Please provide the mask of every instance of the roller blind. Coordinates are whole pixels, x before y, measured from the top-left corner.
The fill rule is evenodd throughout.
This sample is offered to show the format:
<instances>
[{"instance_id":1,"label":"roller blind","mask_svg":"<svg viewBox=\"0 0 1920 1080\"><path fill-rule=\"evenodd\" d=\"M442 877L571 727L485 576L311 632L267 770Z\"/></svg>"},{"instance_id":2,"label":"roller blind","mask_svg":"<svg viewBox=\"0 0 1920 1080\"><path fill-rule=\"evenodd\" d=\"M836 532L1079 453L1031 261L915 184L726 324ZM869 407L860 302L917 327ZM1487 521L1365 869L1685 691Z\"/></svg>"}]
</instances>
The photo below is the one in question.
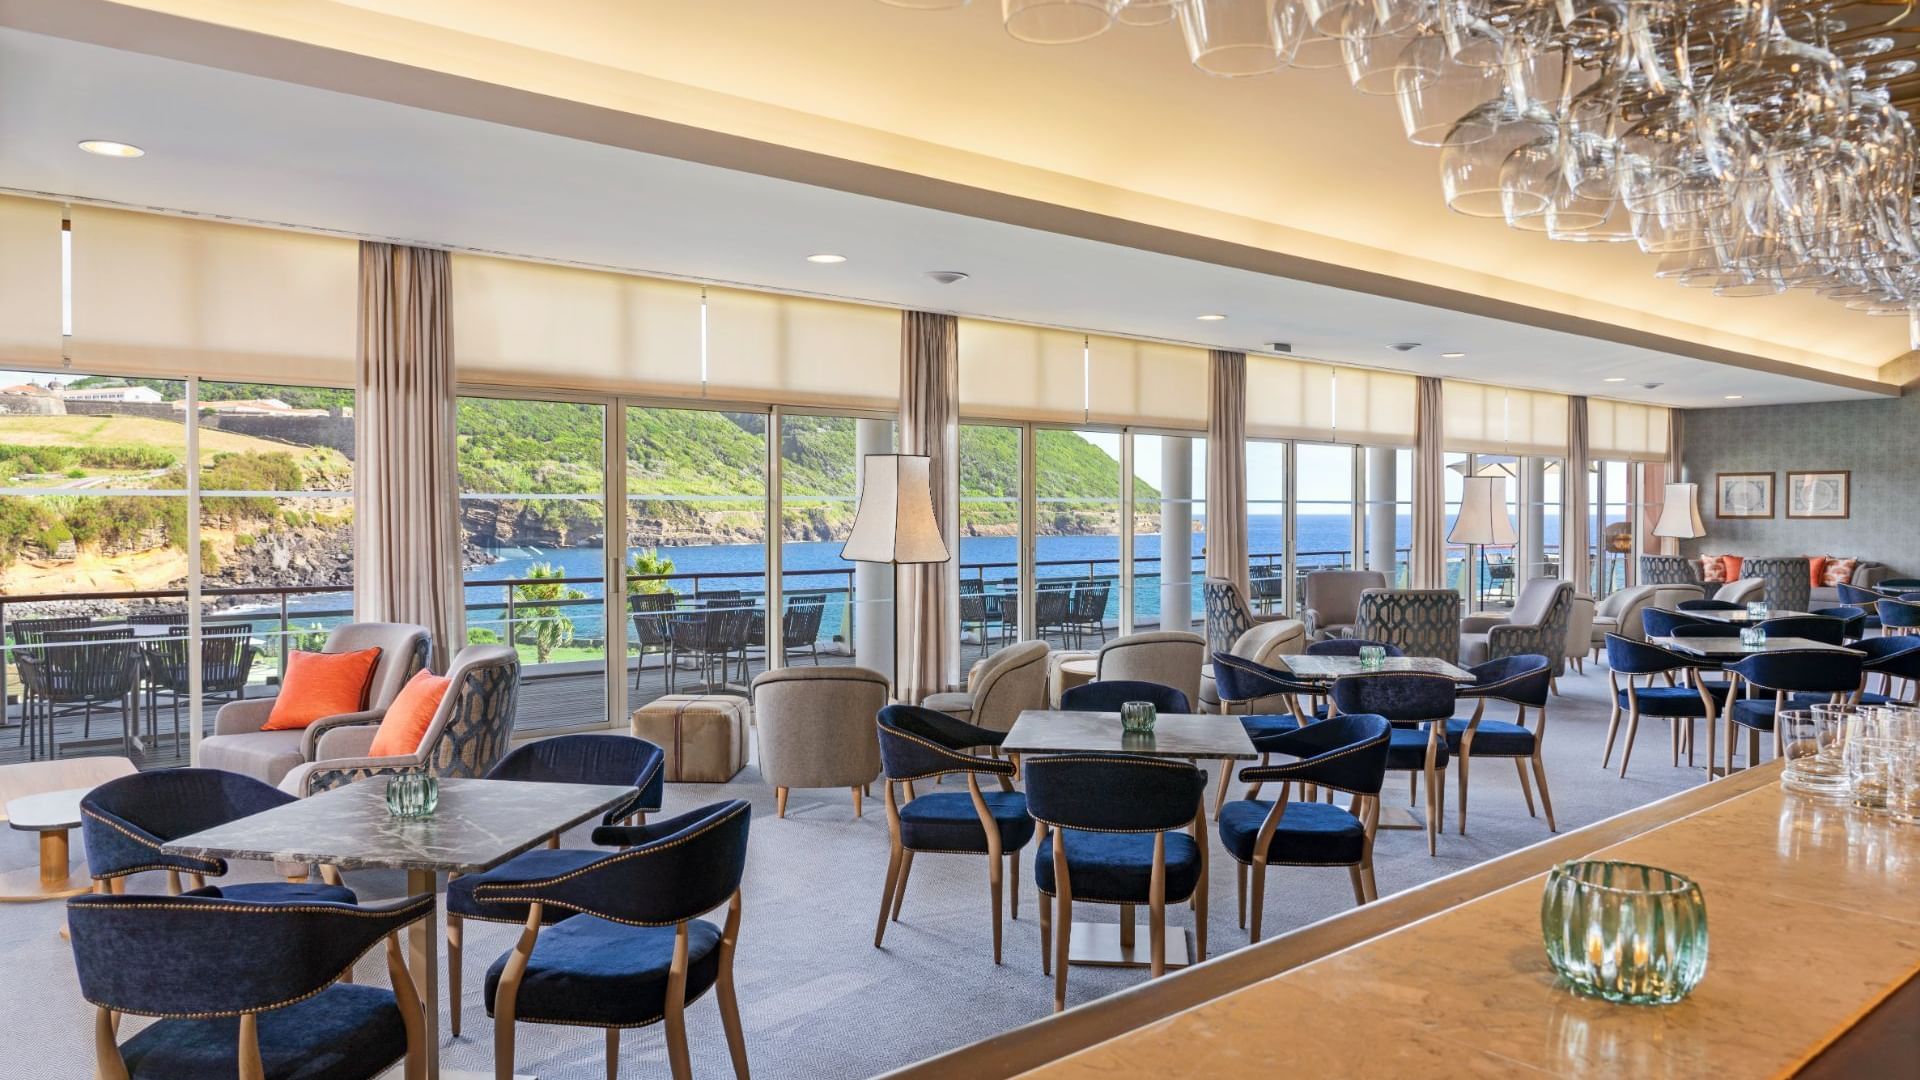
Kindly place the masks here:
<instances>
[{"instance_id":1,"label":"roller blind","mask_svg":"<svg viewBox=\"0 0 1920 1080\"><path fill-rule=\"evenodd\" d=\"M1080 333L977 320L961 320L958 327L960 412L969 418L1083 423L1086 417L1085 336Z\"/></svg>"},{"instance_id":2,"label":"roller blind","mask_svg":"<svg viewBox=\"0 0 1920 1080\"><path fill-rule=\"evenodd\" d=\"M1647 461L1665 461L1667 453L1668 410L1663 407L1590 398L1588 402L1589 452L1591 458L1600 459Z\"/></svg>"},{"instance_id":3,"label":"roller blind","mask_svg":"<svg viewBox=\"0 0 1920 1080\"><path fill-rule=\"evenodd\" d=\"M455 367L462 380L505 385L572 388L689 397L701 396L701 289L684 283L499 258L455 254L452 261Z\"/></svg>"},{"instance_id":4,"label":"roller blind","mask_svg":"<svg viewBox=\"0 0 1920 1080\"><path fill-rule=\"evenodd\" d=\"M60 203L0 196L0 361L29 366L57 366L61 358L62 334L61 307L61 241L63 209Z\"/></svg>"},{"instance_id":5,"label":"roller blind","mask_svg":"<svg viewBox=\"0 0 1920 1080\"><path fill-rule=\"evenodd\" d=\"M1443 384L1444 448L1451 451L1564 457L1567 451L1567 398L1563 395L1537 391L1507 388L1447 379Z\"/></svg>"},{"instance_id":6,"label":"roller blind","mask_svg":"<svg viewBox=\"0 0 1920 1080\"><path fill-rule=\"evenodd\" d=\"M1567 453L1568 401L1565 395L1539 391L1512 389L1506 391L1506 414L1508 448L1511 453L1564 458Z\"/></svg>"},{"instance_id":7,"label":"roller blind","mask_svg":"<svg viewBox=\"0 0 1920 1080\"><path fill-rule=\"evenodd\" d=\"M1415 441L1418 378L1407 374L1355 368L1337 368L1334 373L1334 424L1336 441L1356 445L1391 446L1412 446Z\"/></svg>"},{"instance_id":8,"label":"roller blind","mask_svg":"<svg viewBox=\"0 0 1920 1080\"><path fill-rule=\"evenodd\" d=\"M1247 435L1260 438L1294 438L1330 442L1334 437L1334 369L1330 366L1277 357L1249 356L1247 360Z\"/></svg>"},{"instance_id":9,"label":"roller blind","mask_svg":"<svg viewBox=\"0 0 1920 1080\"><path fill-rule=\"evenodd\" d=\"M1117 338L1094 336L1088 340L1088 418L1091 422L1200 431L1207 429L1207 351L1196 348Z\"/></svg>"},{"instance_id":10,"label":"roller blind","mask_svg":"<svg viewBox=\"0 0 1920 1080\"><path fill-rule=\"evenodd\" d=\"M74 368L92 373L178 376L190 372L217 379L318 382L344 386L353 385L359 294L357 241L168 216L77 206L72 209L72 356Z\"/></svg>"},{"instance_id":11,"label":"roller blind","mask_svg":"<svg viewBox=\"0 0 1920 1080\"><path fill-rule=\"evenodd\" d=\"M812 405L898 409L901 340L899 310L732 289L707 289L707 397L803 406Z\"/></svg>"}]
</instances>

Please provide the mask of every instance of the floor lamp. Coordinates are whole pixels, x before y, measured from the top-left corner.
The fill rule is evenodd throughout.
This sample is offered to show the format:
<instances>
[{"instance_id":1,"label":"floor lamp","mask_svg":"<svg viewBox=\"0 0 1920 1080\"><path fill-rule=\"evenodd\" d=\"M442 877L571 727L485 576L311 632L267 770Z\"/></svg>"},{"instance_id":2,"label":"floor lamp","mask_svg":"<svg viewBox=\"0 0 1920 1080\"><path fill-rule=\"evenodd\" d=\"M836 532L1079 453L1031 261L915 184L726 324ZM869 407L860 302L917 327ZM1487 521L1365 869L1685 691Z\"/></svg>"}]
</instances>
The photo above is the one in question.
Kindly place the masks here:
<instances>
[{"instance_id":1,"label":"floor lamp","mask_svg":"<svg viewBox=\"0 0 1920 1080\"><path fill-rule=\"evenodd\" d=\"M951 558L933 509L931 459L928 455L876 454L862 458L862 479L854 525L840 555L843 560L887 564L895 566L895 604L900 598L898 566L943 563ZM896 699L901 685L900 658L900 620L896 617L893 638L893 684Z\"/></svg>"},{"instance_id":2,"label":"floor lamp","mask_svg":"<svg viewBox=\"0 0 1920 1080\"><path fill-rule=\"evenodd\" d=\"M1698 485L1691 483L1670 483L1665 485L1663 507L1653 533L1656 537L1678 539L1699 539L1706 535L1698 507Z\"/></svg>"},{"instance_id":3,"label":"floor lamp","mask_svg":"<svg viewBox=\"0 0 1920 1080\"><path fill-rule=\"evenodd\" d=\"M1505 476L1469 476L1465 478L1461 506L1447 537L1448 543L1468 545L1470 549L1487 545L1510 545L1517 542L1517 536L1511 519L1506 512ZM1470 595L1480 593L1475 554L1470 550L1467 571Z\"/></svg>"}]
</instances>

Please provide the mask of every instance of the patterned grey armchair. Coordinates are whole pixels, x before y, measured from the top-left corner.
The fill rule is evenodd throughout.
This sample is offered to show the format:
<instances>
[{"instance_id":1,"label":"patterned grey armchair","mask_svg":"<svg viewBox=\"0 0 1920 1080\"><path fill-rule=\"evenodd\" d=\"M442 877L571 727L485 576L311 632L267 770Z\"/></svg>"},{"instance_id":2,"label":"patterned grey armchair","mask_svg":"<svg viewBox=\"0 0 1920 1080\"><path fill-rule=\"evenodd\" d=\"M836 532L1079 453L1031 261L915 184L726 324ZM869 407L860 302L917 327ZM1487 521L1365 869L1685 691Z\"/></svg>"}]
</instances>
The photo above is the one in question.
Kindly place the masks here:
<instances>
[{"instance_id":1,"label":"patterned grey armchair","mask_svg":"<svg viewBox=\"0 0 1920 1080\"><path fill-rule=\"evenodd\" d=\"M1771 609L1789 611L1805 611L1809 609L1811 592L1810 575L1810 560L1805 557L1781 557L1777 558L1747 558L1743 564L1743 575L1748 578L1759 578L1765 582L1765 599Z\"/></svg>"},{"instance_id":2,"label":"patterned grey armchair","mask_svg":"<svg viewBox=\"0 0 1920 1080\"><path fill-rule=\"evenodd\" d=\"M1460 663L1468 667L1494 659L1525 654L1548 656L1554 676L1564 672L1567 626L1574 594L1572 583L1550 578L1537 578L1527 582L1510 615L1470 615L1463 623Z\"/></svg>"},{"instance_id":3,"label":"patterned grey armchair","mask_svg":"<svg viewBox=\"0 0 1920 1080\"><path fill-rule=\"evenodd\" d=\"M1389 583L1384 572L1351 570L1310 571L1304 578L1304 601L1302 613L1310 638L1316 641L1348 636L1356 620L1360 596L1367 589L1387 588Z\"/></svg>"},{"instance_id":4,"label":"patterned grey armchair","mask_svg":"<svg viewBox=\"0 0 1920 1080\"><path fill-rule=\"evenodd\" d=\"M1457 591L1444 589L1367 589L1361 593L1353 637L1396 645L1408 655L1437 658L1451 662L1460 655L1462 598Z\"/></svg>"},{"instance_id":5,"label":"patterned grey armchair","mask_svg":"<svg viewBox=\"0 0 1920 1080\"><path fill-rule=\"evenodd\" d=\"M1643 555L1640 562L1640 584L1701 584L1697 564L1692 560L1681 556Z\"/></svg>"},{"instance_id":6,"label":"patterned grey armchair","mask_svg":"<svg viewBox=\"0 0 1920 1080\"><path fill-rule=\"evenodd\" d=\"M508 749L515 720L520 661L512 648L496 645L472 645L461 650L451 663L449 688L414 755L367 757L378 726L362 725L331 730L320 737L317 759L292 770L280 784L281 789L302 797L366 779L420 770L442 778L482 778Z\"/></svg>"},{"instance_id":7,"label":"patterned grey armchair","mask_svg":"<svg viewBox=\"0 0 1920 1080\"><path fill-rule=\"evenodd\" d=\"M1245 598L1231 580L1223 578L1205 577L1203 584L1203 594L1209 655L1215 651L1230 651L1243 634L1257 624L1287 620L1283 614L1254 615Z\"/></svg>"}]
</instances>

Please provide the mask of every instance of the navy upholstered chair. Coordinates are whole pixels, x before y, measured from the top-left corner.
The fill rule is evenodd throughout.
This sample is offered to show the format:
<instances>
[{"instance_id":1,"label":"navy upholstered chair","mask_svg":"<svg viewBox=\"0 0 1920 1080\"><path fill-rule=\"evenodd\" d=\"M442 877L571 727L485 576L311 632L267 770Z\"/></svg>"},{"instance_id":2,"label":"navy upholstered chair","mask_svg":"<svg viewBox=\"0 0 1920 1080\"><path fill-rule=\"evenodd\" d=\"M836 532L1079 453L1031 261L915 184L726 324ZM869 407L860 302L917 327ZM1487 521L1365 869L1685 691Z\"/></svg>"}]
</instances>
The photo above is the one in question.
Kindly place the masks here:
<instances>
[{"instance_id":1,"label":"navy upholstered chair","mask_svg":"<svg viewBox=\"0 0 1920 1080\"><path fill-rule=\"evenodd\" d=\"M1700 611L1723 611L1742 610L1744 605L1731 601L1714 598L1697 598L1680 601L1675 607L1681 612Z\"/></svg>"},{"instance_id":2,"label":"navy upholstered chair","mask_svg":"<svg viewBox=\"0 0 1920 1080\"><path fill-rule=\"evenodd\" d=\"M730 799L650 825L600 827L594 842L624 848L572 869L518 879L497 878L475 886L475 901L526 910L524 929L515 947L497 959L487 972L485 998L493 1022L496 1075L511 1076L516 1022L605 1028L609 1063L618 1057L618 1031L663 1022L671 1074L677 1080L691 1077L684 1007L714 988L736 1076L745 1080L749 1071L733 980L733 961L741 920L741 884L748 845L750 805ZM699 918L723 904L728 907L723 927ZM572 912L573 917L549 924L544 913L549 908Z\"/></svg>"},{"instance_id":3,"label":"navy upholstered chair","mask_svg":"<svg viewBox=\"0 0 1920 1080\"><path fill-rule=\"evenodd\" d=\"M1777 754L1781 735L1775 722L1777 712L1795 695L1825 695L1825 700L1836 703L1851 699L1863 685L1864 659L1859 653L1805 650L1758 653L1727 665L1727 670L1759 693L1735 699L1726 711L1727 768L1731 769L1735 749L1734 726L1748 730L1748 765L1759 764L1760 731L1773 731Z\"/></svg>"},{"instance_id":4,"label":"navy upholstered chair","mask_svg":"<svg viewBox=\"0 0 1920 1080\"><path fill-rule=\"evenodd\" d=\"M1535 814L1528 774L1530 768L1550 832L1556 830L1542 754L1552 667L1550 659L1533 653L1490 660L1471 669L1476 681L1458 690L1458 696L1475 701L1472 718L1447 720L1446 735L1449 751L1458 761L1458 830L1463 836L1466 830L1470 760L1476 757L1512 758L1530 817ZM1483 713L1489 700L1514 705L1518 711L1514 722L1486 718ZM1531 729L1526 724L1529 710L1533 710L1534 724Z\"/></svg>"},{"instance_id":5,"label":"navy upholstered chair","mask_svg":"<svg viewBox=\"0 0 1920 1080\"><path fill-rule=\"evenodd\" d=\"M1055 978L1054 1011L1064 1010L1074 902L1088 902L1120 905L1122 945L1131 944L1136 906L1149 907L1150 971L1155 978L1165 971L1165 916L1167 904L1192 900L1198 963L1206 957L1207 840L1205 836L1204 774L1192 764L1124 754L1068 754L1030 759L1025 766L1028 810L1040 826L1035 858L1036 887L1040 893L1042 958Z\"/></svg>"},{"instance_id":6,"label":"navy upholstered chair","mask_svg":"<svg viewBox=\"0 0 1920 1080\"><path fill-rule=\"evenodd\" d=\"M611 734L571 734L530 741L509 752L487 772L485 779L530 782L589 784L633 787L634 796L604 813L601 824L609 827L627 818L644 825L646 812L660 810L664 793L664 751L655 744L631 736ZM529 851L483 874L454 877L448 883L446 903L448 974L451 1034L460 1035L464 919L495 922L524 923L526 912L483 906L474 901L474 888L485 881L544 876L585 865L604 853L589 850L558 856ZM560 848L558 833L548 838L548 849ZM560 912L549 911L550 921Z\"/></svg>"},{"instance_id":7,"label":"navy upholstered chair","mask_svg":"<svg viewBox=\"0 0 1920 1080\"><path fill-rule=\"evenodd\" d=\"M1831 618L1840 620L1843 624L1841 633L1843 642L1856 640L1865 636L1868 625L1869 613L1867 609L1858 605L1844 604L1813 610L1812 616Z\"/></svg>"},{"instance_id":8,"label":"navy upholstered chair","mask_svg":"<svg viewBox=\"0 0 1920 1080\"><path fill-rule=\"evenodd\" d=\"M1766 619L1758 625L1771 638L1796 637L1837 646L1843 644L1847 625L1845 618L1814 614Z\"/></svg>"},{"instance_id":9,"label":"navy upholstered chair","mask_svg":"<svg viewBox=\"0 0 1920 1080\"><path fill-rule=\"evenodd\" d=\"M1683 611L1677 611L1654 607L1648 607L1642 610L1642 620L1645 637L1650 638L1673 636L1677 628L1710 625L1709 621L1698 618Z\"/></svg>"},{"instance_id":10,"label":"navy upholstered chair","mask_svg":"<svg viewBox=\"0 0 1920 1080\"><path fill-rule=\"evenodd\" d=\"M1456 686L1452 678L1433 674L1392 672L1345 677L1335 681L1331 694L1333 706L1341 713L1364 713L1382 715L1393 725L1387 770L1408 772L1410 784L1410 804L1418 796L1419 778L1423 773L1426 781L1427 830L1430 856L1437 854L1437 838L1443 816L1445 773L1450 758L1443 724L1455 714Z\"/></svg>"},{"instance_id":11,"label":"navy upholstered chair","mask_svg":"<svg viewBox=\"0 0 1920 1080\"><path fill-rule=\"evenodd\" d=\"M1218 652L1213 656L1216 685L1224 714L1235 715L1237 707L1251 710L1256 702L1279 698L1287 704L1288 714L1244 712L1236 716L1255 748L1266 753L1266 745L1272 737L1296 730L1307 720L1296 695L1313 695L1322 691L1319 686L1292 678L1290 674L1228 653ZM1233 775L1233 762L1222 762L1215 803L1216 816L1224 807L1229 783Z\"/></svg>"},{"instance_id":12,"label":"navy upholstered chair","mask_svg":"<svg viewBox=\"0 0 1920 1080\"><path fill-rule=\"evenodd\" d=\"M1357 904L1377 898L1372 853L1378 822L1379 796L1386 774L1392 727L1384 716L1354 713L1341 715L1273 738L1273 749L1300 759L1285 764L1252 766L1242 770L1242 779L1252 783L1278 782L1281 788L1277 800L1235 800L1217 813L1219 838L1225 851L1237 861L1240 926L1249 926L1248 881L1251 868L1251 942L1261 939L1265 873L1268 865L1348 867ZM1307 789L1318 788L1342 791L1354 796L1349 807L1289 797L1296 783Z\"/></svg>"},{"instance_id":13,"label":"navy upholstered chair","mask_svg":"<svg viewBox=\"0 0 1920 1080\"><path fill-rule=\"evenodd\" d=\"M1841 604L1862 608L1866 613L1865 629L1879 629L1881 625L1877 608L1878 602L1884 598L1883 594L1874 589L1859 587L1843 581L1835 585L1837 597Z\"/></svg>"},{"instance_id":14,"label":"navy upholstered chair","mask_svg":"<svg viewBox=\"0 0 1920 1080\"><path fill-rule=\"evenodd\" d=\"M1877 583L1877 588L1885 593L1897 596L1907 591L1920 590L1920 578L1886 578Z\"/></svg>"},{"instance_id":15,"label":"navy upholstered chair","mask_svg":"<svg viewBox=\"0 0 1920 1080\"><path fill-rule=\"evenodd\" d=\"M880 948L888 921L898 921L915 852L986 854L993 921L994 962L1001 963L1003 855L1008 859L1012 915L1017 920L1020 852L1034 835L1034 822L1028 815L1026 797L1010 788L1017 767L1010 761L967 753L970 748L1000 745L1005 733L972 725L945 714L910 705L891 705L879 711L877 723L890 842L888 869L873 944ZM956 773L965 775L967 791L916 795L913 782ZM1001 790L982 791L979 776L994 776ZM902 804L896 787L903 784L907 800Z\"/></svg>"},{"instance_id":16,"label":"navy upholstered chair","mask_svg":"<svg viewBox=\"0 0 1920 1080\"><path fill-rule=\"evenodd\" d=\"M1876 706L1896 705L1913 706L1920 698L1920 636L1868 637L1848 646L1863 653L1863 676L1881 675L1881 692L1862 691L1858 697L1858 704ZM1829 699L1827 695L1807 693L1794 695L1792 707L1800 708Z\"/></svg>"},{"instance_id":17,"label":"navy upholstered chair","mask_svg":"<svg viewBox=\"0 0 1920 1080\"><path fill-rule=\"evenodd\" d=\"M1699 661L1653 644L1609 633L1607 646L1612 704L1602 766L1607 768L1622 719L1626 720L1626 735L1619 774L1624 778L1641 717L1665 718L1669 723L1674 765L1678 766L1679 753L1684 747L1691 765L1693 752L1693 720L1712 718L1715 688L1698 680ZM1681 627L1688 633L1705 633L1707 627ZM1719 636L1723 631L1715 627L1709 636ZM1663 684L1655 685L1655 678L1663 678Z\"/></svg>"},{"instance_id":18,"label":"navy upholstered chair","mask_svg":"<svg viewBox=\"0 0 1920 1080\"><path fill-rule=\"evenodd\" d=\"M1122 704L1133 701L1144 701L1153 704L1158 713L1183 714L1191 712L1189 699L1182 690L1162 684L1137 680L1098 680L1067 689L1061 694L1060 707L1064 711L1118 712Z\"/></svg>"},{"instance_id":19,"label":"navy upholstered chair","mask_svg":"<svg viewBox=\"0 0 1920 1080\"><path fill-rule=\"evenodd\" d=\"M93 789L81 802L81 820L90 872L98 890L124 894L128 876L145 871L166 871L169 893L179 894L181 874L189 875L193 887L203 886L206 878L223 876L229 867L223 859L170 854L161 849L165 843L295 801L291 795L251 777L218 769L186 768L141 773L118 778ZM338 885L268 882L225 885L220 894L232 899L259 902L327 902L353 904L357 898L351 890Z\"/></svg>"},{"instance_id":20,"label":"navy upholstered chair","mask_svg":"<svg viewBox=\"0 0 1920 1080\"><path fill-rule=\"evenodd\" d=\"M1877 604L1877 612L1884 632L1894 635L1911 635L1920 632L1920 602L1890 597L1885 597Z\"/></svg>"},{"instance_id":21,"label":"navy upholstered chair","mask_svg":"<svg viewBox=\"0 0 1920 1080\"><path fill-rule=\"evenodd\" d=\"M96 1076L109 1080L194 1080L235 1076L265 1080L371 1080L403 1061L407 1080L424 1077L427 1061L424 1017L401 953L400 931L432 914L434 897L427 894L366 907L332 901L285 905L239 899L208 888L176 897L86 894L68 901L68 923L82 997L95 1007ZM391 989L343 982L355 961L384 938ZM119 1013L160 1018L118 1045L116 1019Z\"/></svg>"},{"instance_id":22,"label":"navy upholstered chair","mask_svg":"<svg viewBox=\"0 0 1920 1080\"><path fill-rule=\"evenodd\" d=\"M1314 656L1334 656L1353 657L1358 656L1361 648L1369 646L1376 646L1384 648L1386 657L1400 657L1405 655L1404 651L1397 645L1378 640L1357 638L1336 638L1312 642L1306 649L1306 654Z\"/></svg>"}]
</instances>

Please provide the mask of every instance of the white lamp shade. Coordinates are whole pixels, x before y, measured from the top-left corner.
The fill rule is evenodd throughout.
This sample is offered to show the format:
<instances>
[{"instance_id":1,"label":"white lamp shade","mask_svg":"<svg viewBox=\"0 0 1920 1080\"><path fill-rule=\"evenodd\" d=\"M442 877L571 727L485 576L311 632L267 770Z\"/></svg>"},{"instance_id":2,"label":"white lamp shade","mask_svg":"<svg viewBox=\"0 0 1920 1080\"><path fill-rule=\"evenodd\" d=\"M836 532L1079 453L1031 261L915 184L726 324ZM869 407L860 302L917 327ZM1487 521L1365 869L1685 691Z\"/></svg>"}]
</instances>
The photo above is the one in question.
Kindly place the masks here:
<instances>
[{"instance_id":1,"label":"white lamp shade","mask_svg":"<svg viewBox=\"0 0 1920 1080\"><path fill-rule=\"evenodd\" d=\"M1674 483L1665 485L1663 508L1654 531L1655 536L1667 538L1692 539L1703 537L1706 533L1698 507L1698 485L1690 483Z\"/></svg>"},{"instance_id":2,"label":"white lamp shade","mask_svg":"<svg viewBox=\"0 0 1920 1080\"><path fill-rule=\"evenodd\" d=\"M1505 488L1506 478L1502 476L1470 476L1465 478L1460 510L1447 538L1449 543L1472 545L1509 545L1517 542L1516 530L1506 508Z\"/></svg>"},{"instance_id":3,"label":"white lamp shade","mask_svg":"<svg viewBox=\"0 0 1920 1080\"><path fill-rule=\"evenodd\" d=\"M933 512L930 457L924 455L868 455L863 459L862 482L854 525L840 555L844 560L896 564L941 563L951 558Z\"/></svg>"}]
</instances>

